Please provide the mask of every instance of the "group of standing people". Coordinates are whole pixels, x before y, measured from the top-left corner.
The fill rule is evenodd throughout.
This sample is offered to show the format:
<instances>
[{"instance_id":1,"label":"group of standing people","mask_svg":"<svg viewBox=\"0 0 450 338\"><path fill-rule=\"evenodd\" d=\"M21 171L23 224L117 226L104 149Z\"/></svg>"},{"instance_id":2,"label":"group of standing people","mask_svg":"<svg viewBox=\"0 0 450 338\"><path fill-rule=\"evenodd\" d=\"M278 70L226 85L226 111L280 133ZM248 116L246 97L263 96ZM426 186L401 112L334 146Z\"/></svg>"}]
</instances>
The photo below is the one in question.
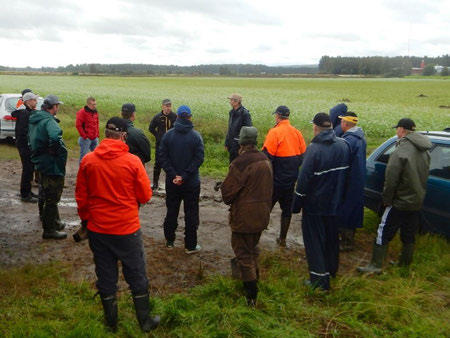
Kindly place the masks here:
<instances>
[{"instance_id":1,"label":"group of standing people","mask_svg":"<svg viewBox=\"0 0 450 338\"><path fill-rule=\"evenodd\" d=\"M267 228L271 211L278 201L282 211L277 245L285 247L292 214L302 211L302 229L310 277L305 283L315 289L328 290L338 270L340 250L352 250L355 230L363 223L363 193L365 172L366 142L356 114L348 111L345 103L334 107L327 113L317 113L311 121L314 137L307 148L301 132L290 124L290 108L280 105L273 113L275 125L267 134L261 151L256 148L258 131L252 124L251 114L242 104L242 96L236 93L228 97L231 107L225 144L230 163L229 170L220 187L224 203L230 205L231 244L236 257L232 259L233 275L243 280L248 306L256 306L259 276L258 245L262 231ZM122 263L124 275L132 294L138 321L144 332L158 327L159 317L150 315L148 282L139 216L139 206L149 201L158 185L161 168L166 172L165 188L167 213L164 222L164 234L168 251L174 247L180 205L183 200L185 217L185 253L198 253L202 249L198 242L200 181L199 168L204 160L204 147L201 135L193 128L191 107L181 105L174 114L169 98L162 101L162 111L151 120L149 130L156 138L155 166L152 186L144 166L150 159L150 143L142 130L134 127L137 107L129 102L122 106L122 117L113 117L106 122L105 137L99 144L99 121L95 98L89 97L84 108L77 112L76 125L79 134L80 156L75 195L78 206L78 213L87 233L96 268L97 286L103 306L107 325L114 331L117 327L118 315L117 304L118 260ZM23 165L21 189L22 201L29 202L35 198L27 184L34 169L40 173L39 198L39 211L44 231L42 237L46 239L66 239L57 206L63 190L67 152L56 115L62 102L54 95L47 95L40 110L35 110L38 96L29 91L23 94L25 108L17 112L16 140ZM372 260L367 267L359 268L363 272L380 271L387 244L401 226L403 246L401 261L407 266L412 260L415 221L423 200L431 142L415 131L415 124L409 119L402 119L396 126L400 144L388 164L383 202L387 207L379 229ZM405 161L412 164L405 169L402 165ZM336 113L340 124L333 123ZM415 183L408 187L409 178ZM417 170L422 174L413 176Z\"/></svg>"}]
</instances>

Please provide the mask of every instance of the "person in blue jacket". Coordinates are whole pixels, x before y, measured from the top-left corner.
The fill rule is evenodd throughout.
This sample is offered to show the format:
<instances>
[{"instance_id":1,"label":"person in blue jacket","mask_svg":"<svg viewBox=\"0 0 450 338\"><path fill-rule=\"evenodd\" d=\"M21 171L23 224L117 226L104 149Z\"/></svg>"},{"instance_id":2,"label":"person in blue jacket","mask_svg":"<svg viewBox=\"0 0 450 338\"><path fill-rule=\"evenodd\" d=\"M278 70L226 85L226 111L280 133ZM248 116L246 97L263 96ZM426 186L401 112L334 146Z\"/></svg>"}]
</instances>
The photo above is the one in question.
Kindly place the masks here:
<instances>
[{"instance_id":1,"label":"person in blue jacket","mask_svg":"<svg viewBox=\"0 0 450 338\"><path fill-rule=\"evenodd\" d=\"M358 118L354 112L347 112L346 114L338 116L341 120L341 128L344 133L342 137L350 144L352 151L352 159L350 171L350 178L351 182L344 200L339 210L337 217L337 222L341 239L340 246L340 251L352 251L354 247L354 237L356 229L362 227L363 223L364 207L364 187L366 168L366 149L367 145L363 130L357 126Z\"/></svg>"},{"instance_id":2,"label":"person in blue jacket","mask_svg":"<svg viewBox=\"0 0 450 338\"><path fill-rule=\"evenodd\" d=\"M338 137L342 137L344 133L342 130L341 126L341 122L339 118L340 115L345 115L343 114L347 113L348 108L346 104L342 103L341 103L331 108L329 112L331 120L333 130L335 131L335 135Z\"/></svg>"},{"instance_id":3,"label":"person in blue jacket","mask_svg":"<svg viewBox=\"0 0 450 338\"><path fill-rule=\"evenodd\" d=\"M200 246L197 242L197 229L199 225L199 207L200 185L199 168L202 164L204 160L204 147L201 135L195 129L191 120L192 115L190 107L182 105L177 109L177 119L173 128L167 131L161 140L159 151L162 167L166 173L166 203L167 211L164 223L164 233L166 241L166 248L171 250L174 246L175 236L175 232L178 226L177 222L181 200L184 204L185 222L185 253L190 254L195 253L201 250Z\"/></svg>"},{"instance_id":4,"label":"person in blue jacket","mask_svg":"<svg viewBox=\"0 0 450 338\"><path fill-rule=\"evenodd\" d=\"M315 289L326 290L330 289L330 277L334 277L337 273L339 260L339 246L338 229L336 223L336 216L345 194L349 180L348 174L351 162L351 147L344 139L336 137L332 127L330 116L322 112L315 115L313 121L313 129L314 137L306 151L297 182L293 206L293 213L299 213L303 208L302 221L302 230L310 278L304 283Z\"/></svg>"}]
</instances>

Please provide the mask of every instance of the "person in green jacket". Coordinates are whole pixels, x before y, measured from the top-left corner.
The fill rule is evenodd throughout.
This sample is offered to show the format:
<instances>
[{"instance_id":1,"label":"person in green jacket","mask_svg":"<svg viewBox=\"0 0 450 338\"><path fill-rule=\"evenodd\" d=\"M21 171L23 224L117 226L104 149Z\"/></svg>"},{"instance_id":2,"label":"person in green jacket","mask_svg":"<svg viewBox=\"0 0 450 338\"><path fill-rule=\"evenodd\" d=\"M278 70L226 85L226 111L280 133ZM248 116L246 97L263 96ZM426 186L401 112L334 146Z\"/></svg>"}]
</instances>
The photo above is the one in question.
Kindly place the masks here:
<instances>
[{"instance_id":1,"label":"person in green jacket","mask_svg":"<svg viewBox=\"0 0 450 338\"><path fill-rule=\"evenodd\" d=\"M414 250L415 234L418 228L420 217L420 212L425 197L427 180L429 174L430 156L429 150L432 146L431 141L425 135L415 132L416 126L414 121L409 118L402 118L395 127L398 138L395 151L390 155L386 170L382 198L385 210L378 228L377 235L373 248L372 259L367 266L356 268L360 272L373 272L378 273L382 271L382 266L387 250L388 243L392 240L398 230L401 230L402 249L399 261L399 266L409 266L412 262Z\"/></svg>"},{"instance_id":2,"label":"person in green jacket","mask_svg":"<svg viewBox=\"0 0 450 338\"><path fill-rule=\"evenodd\" d=\"M35 111L30 115L29 124L28 137L32 154L31 158L36 170L40 173L39 203L42 210L40 214L44 231L42 237L45 239L63 239L67 237L67 233L58 231L61 230L59 219L58 203L60 200L64 185L65 170L67 159L67 150L62 138L62 131L55 116L59 110L59 105L63 103L54 95L48 95L44 100L41 110Z\"/></svg>"}]
</instances>

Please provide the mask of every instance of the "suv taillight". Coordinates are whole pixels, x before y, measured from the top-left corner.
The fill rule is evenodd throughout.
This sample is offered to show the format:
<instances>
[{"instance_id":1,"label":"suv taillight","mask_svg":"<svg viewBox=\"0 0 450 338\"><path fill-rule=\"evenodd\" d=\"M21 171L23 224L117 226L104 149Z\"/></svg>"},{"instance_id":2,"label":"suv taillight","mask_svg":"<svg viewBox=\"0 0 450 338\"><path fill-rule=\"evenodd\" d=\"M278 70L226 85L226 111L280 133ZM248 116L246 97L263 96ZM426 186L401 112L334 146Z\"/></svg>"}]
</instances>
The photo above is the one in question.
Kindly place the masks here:
<instances>
[{"instance_id":1,"label":"suv taillight","mask_svg":"<svg viewBox=\"0 0 450 338\"><path fill-rule=\"evenodd\" d=\"M15 121L16 119L17 118L10 116L12 115L5 115L3 118L4 120L9 121Z\"/></svg>"}]
</instances>

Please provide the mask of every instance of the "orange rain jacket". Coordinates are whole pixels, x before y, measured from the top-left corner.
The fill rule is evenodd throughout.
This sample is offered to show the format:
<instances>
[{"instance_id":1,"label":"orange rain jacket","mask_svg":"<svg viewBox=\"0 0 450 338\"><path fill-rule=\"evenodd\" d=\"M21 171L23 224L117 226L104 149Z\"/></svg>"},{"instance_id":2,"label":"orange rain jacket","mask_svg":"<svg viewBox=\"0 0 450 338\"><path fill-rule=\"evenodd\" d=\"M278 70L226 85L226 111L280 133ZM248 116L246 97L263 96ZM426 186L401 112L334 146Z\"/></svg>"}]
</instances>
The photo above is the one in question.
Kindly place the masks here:
<instances>
[{"instance_id":1,"label":"orange rain jacket","mask_svg":"<svg viewBox=\"0 0 450 338\"><path fill-rule=\"evenodd\" d=\"M281 120L274 128L270 129L266 137L262 150L272 162L273 172L274 186L280 188L287 188L295 184L297 179L299 170L302 160L302 156L306 150L306 145L301 132L291 125L289 120Z\"/></svg>"},{"instance_id":2,"label":"orange rain jacket","mask_svg":"<svg viewBox=\"0 0 450 338\"><path fill-rule=\"evenodd\" d=\"M93 152L87 154L81 162L77 177L75 196L78 206L78 213L81 219L89 221L87 227L90 231L104 234L125 235L136 232L140 227L138 203L145 203L149 201L152 195L149 178L140 159L136 156L128 152L128 146L121 141L107 138L103 140Z\"/></svg>"}]
</instances>

